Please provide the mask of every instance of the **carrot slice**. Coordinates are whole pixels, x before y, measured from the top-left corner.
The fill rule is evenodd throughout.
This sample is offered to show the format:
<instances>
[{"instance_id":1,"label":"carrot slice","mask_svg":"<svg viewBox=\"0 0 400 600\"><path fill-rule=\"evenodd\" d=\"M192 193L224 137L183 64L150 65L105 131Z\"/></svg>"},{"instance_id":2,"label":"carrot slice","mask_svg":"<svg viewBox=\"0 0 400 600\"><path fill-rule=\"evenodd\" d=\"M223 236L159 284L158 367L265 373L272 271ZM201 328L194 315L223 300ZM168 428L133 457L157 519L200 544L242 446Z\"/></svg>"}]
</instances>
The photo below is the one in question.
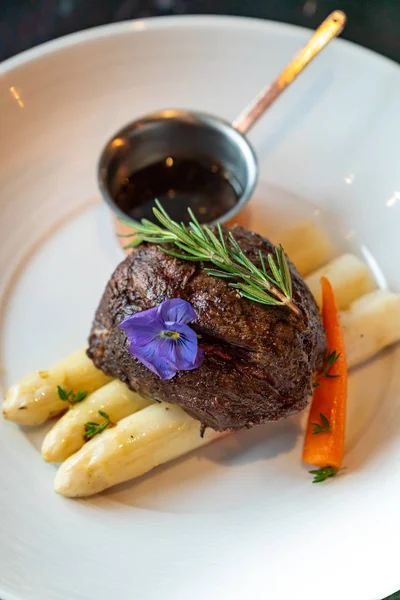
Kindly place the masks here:
<instances>
[{"instance_id":1,"label":"carrot slice","mask_svg":"<svg viewBox=\"0 0 400 600\"><path fill-rule=\"evenodd\" d=\"M327 376L323 374L318 381L318 386L315 390L310 412L304 441L303 458L304 462L321 467L333 467L336 471L340 466L343 458L346 414L347 386L347 367L345 351L339 315L332 286L326 278L321 277L323 306L322 311L322 318L327 338L328 353L336 352L339 356L329 368Z\"/></svg>"}]
</instances>

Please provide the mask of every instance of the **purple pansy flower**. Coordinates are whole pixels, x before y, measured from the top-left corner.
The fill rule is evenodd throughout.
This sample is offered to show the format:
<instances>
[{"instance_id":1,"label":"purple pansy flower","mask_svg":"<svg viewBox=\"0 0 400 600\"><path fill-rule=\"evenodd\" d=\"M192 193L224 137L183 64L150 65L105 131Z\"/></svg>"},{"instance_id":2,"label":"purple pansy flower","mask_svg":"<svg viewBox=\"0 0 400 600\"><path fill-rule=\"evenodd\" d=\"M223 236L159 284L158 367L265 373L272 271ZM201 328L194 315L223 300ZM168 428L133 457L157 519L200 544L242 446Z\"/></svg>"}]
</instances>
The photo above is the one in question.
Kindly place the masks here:
<instances>
[{"instance_id":1,"label":"purple pansy flower","mask_svg":"<svg viewBox=\"0 0 400 600\"><path fill-rule=\"evenodd\" d=\"M198 368L204 360L204 352L198 346L198 339L196 334L187 324L195 320L197 316L190 303L180 298L163 301L159 306L135 314L125 319L120 325L130 342L129 347L131 354L163 380L171 379L179 370L192 370Z\"/></svg>"}]
</instances>

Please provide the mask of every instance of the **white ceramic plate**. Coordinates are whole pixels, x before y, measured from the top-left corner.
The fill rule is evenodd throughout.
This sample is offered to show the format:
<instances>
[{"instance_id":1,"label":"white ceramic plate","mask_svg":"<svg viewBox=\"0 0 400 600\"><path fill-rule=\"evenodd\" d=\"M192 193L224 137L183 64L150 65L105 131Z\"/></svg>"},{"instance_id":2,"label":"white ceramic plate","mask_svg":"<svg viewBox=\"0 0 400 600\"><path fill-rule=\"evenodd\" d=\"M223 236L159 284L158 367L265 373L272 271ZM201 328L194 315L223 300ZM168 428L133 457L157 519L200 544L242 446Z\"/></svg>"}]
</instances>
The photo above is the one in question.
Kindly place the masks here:
<instances>
[{"instance_id":1,"label":"white ceramic plate","mask_svg":"<svg viewBox=\"0 0 400 600\"><path fill-rule=\"evenodd\" d=\"M345 475L321 485L313 485L301 458L303 416L228 438L142 478L86 501L68 501L52 493L54 467L43 462L38 451L44 431L23 431L0 420L0 597L5 600L104 600L117 599L154 600L275 599L376 600L400 588L397 543L400 520L400 368L399 352L394 349L351 374ZM232 120L263 85L274 77L310 35L306 30L261 21L213 17L159 19L119 24L60 39L12 59L0 66L0 200L1 340L3 384L8 386L27 371L50 365L85 342L94 310L107 279L121 258L96 186L96 162L102 145L118 127L139 115L165 107L197 108ZM381 285L400 290L400 169L399 70L394 64L349 43L335 42L315 61L250 135L260 157L261 180L253 202L253 225L265 234L305 216L315 216L334 231L338 251L350 245L368 260Z\"/></svg>"}]
</instances>

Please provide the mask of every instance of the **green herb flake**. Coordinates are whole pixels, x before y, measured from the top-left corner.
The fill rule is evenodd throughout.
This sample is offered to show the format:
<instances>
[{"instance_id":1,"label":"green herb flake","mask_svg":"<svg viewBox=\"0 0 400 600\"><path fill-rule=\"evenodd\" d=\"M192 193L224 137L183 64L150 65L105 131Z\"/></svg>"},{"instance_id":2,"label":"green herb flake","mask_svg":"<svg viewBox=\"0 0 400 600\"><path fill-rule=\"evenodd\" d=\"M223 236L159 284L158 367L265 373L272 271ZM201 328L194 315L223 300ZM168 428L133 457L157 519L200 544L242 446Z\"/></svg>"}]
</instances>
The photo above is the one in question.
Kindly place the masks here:
<instances>
[{"instance_id":1,"label":"green herb flake","mask_svg":"<svg viewBox=\"0 0 400 600\"><path fill-rule=\"evenodd\" d=\"M72 391L67 392L67 391L64 387L60 386L57 386L58 394L59 398L63 401L68 401L70 396L72 393Z\"/></svg>"},{"instance_id":2,"label":"green herb flake","mask_svg":"<svg viewBox=\"0 0 400 600\"><path fill-rule=\"evenodd\" d=\"M87 396L88 392L86 391L78 391L74 396L74 403L79 403L83 401Z\"/></svg>"},{"instance_id":3,"label":"green herb flake","mask_svg":"<svg viewBox=\"0 0 400 600\"><path fill-rule=\"evenodd\" d=\"M332 375L330 372L331 367L335 364L338 359L340 358L341 354L336 352L336 350L331 351L333 352L328 352L324 362L324 364L321 375L330 378L336 378L340 376L341 375Z\"/></svg>"},{"instance_id":4,"label":"green herb flake","mask_svg":"<svg viewBox=\"0 0 400 600\"><path fill-rule=\"evenodd\" d=\"M337 378L341 375L335 375L330 372L331 367L335 364L341 355L341 354L336 352L336 349L330 352L328 351L324 360L323 366L321 370L316 373L315 379L313 383L313 388L316 388L320 386L319 380L323 377L332 378Z\"/></svg>"},{"instance_id":5,"label":"green herb flake","mask_svg":"<svg viewBox=\"0 0 400 600\"><path fill-rule=\"evenodd\" d=\"M320 415L321 423L312 423L313 427L313 434L327 433L331 433L330 423L327 417L322 413L320 413Z\"/></svg>"},{"instance_id":6,"label":"green herb flake","mask_svg":"<svg viewBox=\"0 0 400 600\"><path fill-rule=\"evenodd\" d=\"M69 402L68 403L70 407L74 405L83 401L86 397L88 393L87 391L79 391L75 394L72 390L67 391L66 387L57 386L58 395L61 401Z\"/></svg>"},{"instance_id":7,"label":"green herb flake","mask_svg":"<svg viewBox=\"0 0 400 600\"><path fill-rule=\"evenodd\" d=\"M310 474L314 475L314 478L312 483L319 483L324 481L329 478L336 476L336 475L339 471L339 469L337 469L331 466L327 466L319 469L309 471Z\"/></svg>"},{"instance_id":8,"label":"green herb flake","mask_svg":"<svg viewBox=\"0 0 400 600\"><path fill-rule=\"evenodd\" d=\"M84 436L86 440L88 440L101 433L107 428L112 425L109 417L107 413L99 409L98 414L105 419L102 423L93 422L89 422L85 423L84 428Z\"/></svg>"}]
</instances>

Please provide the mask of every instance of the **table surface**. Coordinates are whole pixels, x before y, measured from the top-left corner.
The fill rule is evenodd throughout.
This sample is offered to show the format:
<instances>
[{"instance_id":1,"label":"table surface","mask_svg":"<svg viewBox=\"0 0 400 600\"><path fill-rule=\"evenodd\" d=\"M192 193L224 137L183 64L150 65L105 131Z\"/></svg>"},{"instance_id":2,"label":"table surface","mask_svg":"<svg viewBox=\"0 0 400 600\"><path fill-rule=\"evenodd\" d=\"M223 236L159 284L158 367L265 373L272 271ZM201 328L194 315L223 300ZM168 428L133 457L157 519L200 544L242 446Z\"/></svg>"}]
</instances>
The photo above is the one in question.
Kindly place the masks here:
<instances>
[{"instance_id":1,"label":"table surface","mask_svg":"<svg viewBox=\"0 0 400 600\"><path fill-rule=\"evenodd\" d=\"M348 16L348 24L342 37L367 47L400 62L400 4L399 0L199 0L0 0L0 61L15 54L46 41L72 32L91 27L133 18L143 18L149 16L176 14L225 14L264 18L315 28L332 10L339 8L345 11Z\"/></svg>"},{"instance_id":2,"label":"table surface","mask_svg":"<svg viewBox=\"0 0 400 600\"><path fill-rule=\"evenodd\" d=\"M344 10L348 17L348 23L342 37L369 48L400 63L400 0L294 0L115 0L24 0L14 0L0 5L0 61L41 43L69 33L96 26L129 19L163 15L184 14L228 14L262 18L295 24L314 29L332 10L339 9ZM397 592L385 600L400 600L400 592Z\"/></svg>"}]
</instances>

